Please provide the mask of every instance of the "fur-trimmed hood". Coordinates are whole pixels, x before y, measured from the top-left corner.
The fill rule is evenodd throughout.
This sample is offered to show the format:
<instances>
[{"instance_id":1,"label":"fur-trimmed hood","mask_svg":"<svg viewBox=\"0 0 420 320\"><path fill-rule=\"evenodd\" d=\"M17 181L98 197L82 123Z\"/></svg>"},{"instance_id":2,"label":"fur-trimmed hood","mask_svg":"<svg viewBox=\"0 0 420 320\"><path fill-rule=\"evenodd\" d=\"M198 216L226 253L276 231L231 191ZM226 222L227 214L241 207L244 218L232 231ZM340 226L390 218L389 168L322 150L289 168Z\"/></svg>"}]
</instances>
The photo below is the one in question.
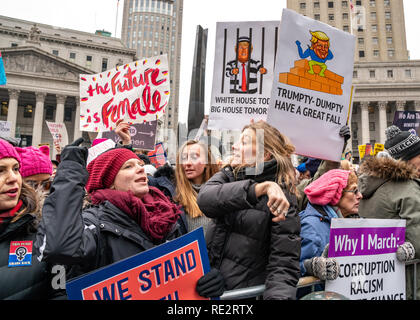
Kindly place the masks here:
<instances>
[{"instance_id":1,"label":"fur-trimmed hood","mask_svg":"<svg viewBox=\"0 0 420 320\"><path fill-rule=\"evenodd\" d=\"M378 158L374 157L365 160L360 167L358 172L359 178L359 188L364 198L370 198L375 191L381 186L388 181L401 182L417 179L417 171L415 167L402 160L396 160L392 158Z\"/></svg>"}]
</instances>

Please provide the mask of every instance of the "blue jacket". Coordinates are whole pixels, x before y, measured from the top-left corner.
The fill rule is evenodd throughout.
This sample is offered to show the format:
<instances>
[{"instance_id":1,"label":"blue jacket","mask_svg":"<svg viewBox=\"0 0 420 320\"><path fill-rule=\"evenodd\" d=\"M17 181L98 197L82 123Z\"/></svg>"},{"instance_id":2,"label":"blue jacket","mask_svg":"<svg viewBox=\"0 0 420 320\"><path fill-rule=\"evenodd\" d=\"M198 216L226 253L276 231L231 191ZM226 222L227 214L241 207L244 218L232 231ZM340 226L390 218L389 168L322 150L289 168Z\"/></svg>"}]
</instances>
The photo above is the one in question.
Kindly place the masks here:
<instances>
[{"instance_id":1,"label":"blue jacket","mask_svg":"<svg viewBox=\"0 0 420 320\"><path fill-rule=\"evenodd\" d=\"M302 48L299 44L298 46L298 50L300 58L303 59L310 57L312 60L320 63L324 63L329 60L332 60L334 57L333 53L329 50L328 52L328 56L324 59L321 58L317 56L314 50L308 47L308 48L304 53Z\"/></svg>"},{"instance_id":2,"label":"blue jacket","mask_svg":"<svg viewBox=\"0 0 420 320\"><path fill-rule=\"evenodd\" d=\"M319 210L309 203L308 204L305 210L299 213L301 224L301 245L300 268L302 276L306 275L306 270L303 264L303 261L317 256L321 256L325 246L329 243L330 227L332 218L339 218L331 206L327 206L319 207ZM321 214L321 207L326 212Z\"/></svg>"}]
</instances>

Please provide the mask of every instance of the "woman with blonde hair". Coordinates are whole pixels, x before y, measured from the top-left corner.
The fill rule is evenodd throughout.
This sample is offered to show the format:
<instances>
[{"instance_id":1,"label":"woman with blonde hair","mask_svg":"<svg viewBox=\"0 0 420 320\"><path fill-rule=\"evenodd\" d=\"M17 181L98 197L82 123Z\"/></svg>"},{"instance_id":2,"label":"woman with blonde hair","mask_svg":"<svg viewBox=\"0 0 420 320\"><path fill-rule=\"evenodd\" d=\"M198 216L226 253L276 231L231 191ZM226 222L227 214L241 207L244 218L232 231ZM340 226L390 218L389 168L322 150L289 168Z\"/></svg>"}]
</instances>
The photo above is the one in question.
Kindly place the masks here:
<instances>
[{"instance_id":1,"label":"woman with blonde hair","mask_svg":"<svg viewBox=\"0 0 420 320\"><path fill-rule=\"evenodd\" d=\"M219 167L211 152L210 148L202 142L193 140L189 140L182 145L178 152L175 172L176 186L175 201L182 205L186 215L188 232L202 226L205 233L210 219L204 215L198 206L197 201L197 197L202 185L210 179L213 175L219 171Z\"/></svg>"},{"instance_id":2,"label":"woman with blonde hair","mask_svg":"<svg viewBox=\"0 0 420 320\"><path fill-rule=\"evenodd\" d=\"M199 207L207 217L214 219L206 235L210 265L215 270L219 270L219 276L223 278L225 285L219 292L213 291L220 294L224 289L231 290L265 284L264 299L296 299L296 287L300 274L299 268L300 246L300 224L296 209L296 178L291 156L295 148L277 129L262 121L244 126L240 139L233 147L233 157L230 164L217 173L202 187L197 199ZM196 291L201 292L200 285Z\"/></svg>"}]
</instances>

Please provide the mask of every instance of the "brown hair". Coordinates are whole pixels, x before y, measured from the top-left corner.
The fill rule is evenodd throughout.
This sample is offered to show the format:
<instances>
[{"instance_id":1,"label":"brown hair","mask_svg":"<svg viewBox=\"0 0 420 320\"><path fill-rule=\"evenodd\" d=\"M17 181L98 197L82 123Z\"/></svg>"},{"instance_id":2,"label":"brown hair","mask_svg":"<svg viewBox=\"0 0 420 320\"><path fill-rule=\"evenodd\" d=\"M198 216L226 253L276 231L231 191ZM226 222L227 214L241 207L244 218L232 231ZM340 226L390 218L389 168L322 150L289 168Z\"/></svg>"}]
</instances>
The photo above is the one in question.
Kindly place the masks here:
<instances>
[{"instance_id":1,"label":"brown hair","mask_svg":"<svg viewBox=\"0 0 420 320\"><path fill-rule=\"evenodd\" d=\"M340 161L342 162L341 163L340 165L341 169L345 170L350 171L352 170L351 165L351 164L348 160L344 159Z\"/></svg>"},{"instance_id":2,"label":"brown hair","mask_svg":"<svg viewBox=\"0 0 420 320\"><path fill-rule=\"evenodd\" d=\"M193 218L199 217L204 215L199 208L196 200L197 196L197 192L192 188L192 183L188 179L185 174L183 167L181 163L180 158L185 147L196 144L200 145L202 150L207 152L207 162L203 174L203 182L207 182L213 175L219 171L219 167L212 154L209 146L205 145L204 143L193 140L188 140L190 141L185 142L178 151L176 161L175 175L176 185L176 192L174 200L183 206L188 214Z\"/></svg>"},{"instance_id":3,"label":"brown hair","mask_svg":"<svg viewBox=\"0 0 420 320\"><path fill-rule=\"evenodd\" d=\"M34 214L36 216L37 220L40 220L41 214L39 197L37 195L36 191L28 184L23 181L22 184L21 191L19 199L23 201L24 205L22 210L18 212L12 220L11 223L15 222L18 220L23 216L28 213Z\"/></svg>"},{"instance_id":4,"label":"brown hair","mask_svg":"<svg viewBox=\"0 0 420 320\"><path fill-rule=\"evenodd\" d=\"M348 189L351 185L359 183L358 182L358 178L356 174L352 171L351 171L349 175L347 185L344 190L348 190Z\"/></svg>"},{"instance_id":5,"label":"brown hair","mask_svg":"<svg viewBox=\"0 0 420 320\"><path fill-rule=\"evenodd\" d=\"M247 129L252 129L256 134L258 130L263 130L264 134L264 154L268 153L273 158L277 161L277 177L276 181L279 185L284 183L288 191L293 194L297 195L298 193L296 186L297 181L294 167L291 160L291 155L295 152L295 148L286 136L282 134L274 127L263 121L259 121L243 127L242 133ZM234 171L236 172L245 166L238 166Z\"/></svg>"}]
</instances>

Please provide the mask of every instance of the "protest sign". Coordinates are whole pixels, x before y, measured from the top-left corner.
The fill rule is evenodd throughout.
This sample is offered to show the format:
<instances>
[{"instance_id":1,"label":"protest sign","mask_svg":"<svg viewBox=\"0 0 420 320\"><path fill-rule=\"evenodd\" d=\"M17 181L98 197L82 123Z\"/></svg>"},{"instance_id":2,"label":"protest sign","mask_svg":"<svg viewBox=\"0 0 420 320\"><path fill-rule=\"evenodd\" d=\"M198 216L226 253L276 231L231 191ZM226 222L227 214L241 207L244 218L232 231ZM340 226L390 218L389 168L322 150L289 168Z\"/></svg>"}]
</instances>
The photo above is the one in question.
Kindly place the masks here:
<instances>
[{"instance_id":1,"label":"protest sign","mask_svg":"<svg viewBox=\"0 0 420 320\"><path fill-rule=\"evenodd\" d=\"M151 164L158 168L161 166L165 165L165 164L167 160L166 152L165 152L163 147L163 143L158 143L157 145L156 143L154 150L150 152L147 154L151 162Z\"/></svg>"},{"instance_id":2,"label":"protest sign","mask_svg":"<svg viewBox=\"0 0 420 320\"><path fill-rule=\"evenodd\" d=\"M69 143L68 138L68 136L65 124L63 123L50 122L46 121L46 123L53 138L54 145L58 145L62 148L64 148Z\"/></svg>"},{"instance_id":3,"label":"protest sign","mask_svg":"<svg viewBox=\"0 0 420 320\"><path fill-rule=\"evenodd\" d=\"M416 111L396 111L394 116L393 125L397 126L401 131L409 131L418 136L420 135L420 112Z\"/></svg>"},{"instance_id":4,"label":"protest sign","mask_svg":"<svg viewBox=\"0 0 420 320\"><path fill-rule=\"evenodd\" d=\"M196 281L210 270L203 230L202 227L181 237L136 255L87 274L67 283L66 288L69 300L192 300L205 299L196 292Z\"/></svg>"},{"instance_id":5,"label":"protest sign","mask_svg":"<svg viewBox=\"0 0 420 320\"><path fill-rule=\"evenodd\" d=\"M3 60L1 53L0 51L0 85L6 85L7 83L6 73L5 72Z\"/></svg>"},{"instance_id":6,"label":"protest sign","mask_svg":"<svg viewBox=\"0 0 420 320\"><path fill-rule=\"evenodd\" d=\"M259 22L252 22L218 22L216 29L216 39L212 94L208 125L208 129L231 130L240 130L252 120L266 120L274 73L274 68L279 26L279 21Z\"/></svg>"},{"instance_id":7,"label":"protest sign","mask_svg":"<svg viewBox=\"0 0 420 320\"><path fill-rule=\"evenodd\" d=\"M384 144L376 143L375 143L374 147L374 151L373 155L376 156L379 152L384 151Z\"/></svg>"},{"instance_id":8,"label":"protest sign","mask_svg":"<svg viewBox=\"0 0 420 320\"><path fill-rule=\"evenodd\" d=\"M116 121L121 118L130 123L141 123L156 120L163 115L169 100L170 92L169 69L167 55L162 55L133 62L98 74L90 75L84 74L80 75L80 95L81 99L80 106L80 128L82 131L99 132L104 132L113 130L116 126Z\"/></svg>"},{"instance_id":9,"label":"protest sign","mask_svg":"<svg viewBox=\"0 0 420 320\"><path fill-rule=\"evenodd\" d=\"M129 131L133 148L137 148L145 150L154 150L155 142L156 139L157 121L149 121L151 122L133 124L130 126ZM117 143L121 140L117 134L114 131L102 132L102 138L111 139Z\"/></svg>"},{"instance_id":10,"label":"protest sign","mask_svg":"<svg viewBox=\"0 0 420 320\"><path fill-rule=\"evenodd\" d=\"M11 133L11 123L8 121L0 121L0 137L6 137L4 138L10 137Z\"/></svg>"},{"instance_id":11,"label":"protest sign","mask_svg":"<svg viewBox=\"0 0 420 320\"><path fill-rule=\"evenodd\" d=\"M338 279L326 282L325 290L339 293L352 300L405 300L405 264L397 260L396 253L398 246L404 243L406 220L384 219L332 219L330 233L329 252L328 257L337 259L340 266L340 273Z\"/></svg>"},{"instance_id":12,"label":"protest sign","mask_svg":"<svg viewBox=\"0 0 420 320\"><path fill-rule=\"evenodd\" d=\"M354 36L316 20L301 15L291 10L284 8L280 28L278 52L275 71L275 75L267 118L267 122L278 129L289 138L295 147L297 154L325 160L340 161L343 148L343 138L339 136L340 128L347 124L350 106L355 42Z\"/></svg>"},{"instance_id":13,"label":"protest sign","mask_svg":"<svg viewBox=\"0 0 420 320\"><path fill-rule=\"evenodd\" d=\"M113 140L109 139L108 139L88 149L88 152L87 165L102 153L116 146L116 144Z\"/></svg>"}]
</instances>

